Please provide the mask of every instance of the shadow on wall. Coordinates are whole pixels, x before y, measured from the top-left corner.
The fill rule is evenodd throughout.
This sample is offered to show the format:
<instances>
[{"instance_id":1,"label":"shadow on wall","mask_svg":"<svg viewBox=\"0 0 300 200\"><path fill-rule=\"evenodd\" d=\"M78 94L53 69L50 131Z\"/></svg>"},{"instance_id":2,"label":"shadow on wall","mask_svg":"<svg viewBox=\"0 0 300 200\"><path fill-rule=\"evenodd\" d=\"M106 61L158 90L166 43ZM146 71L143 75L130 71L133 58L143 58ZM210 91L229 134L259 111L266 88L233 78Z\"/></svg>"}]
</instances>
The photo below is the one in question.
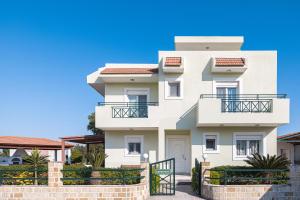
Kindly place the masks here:
<instances>
[{"instance_id":1,"label":"shadow on wall","mask_svg":"<svg viewBox=\"0 0 300 200\"><path fill-rule=\"evenodd\" d=\"M181 115L179 119L176 123L176 129L189 129L196 126L196 120L197 108L198 104L196 103L182 115Z\"/></svg>"}]
</instances>

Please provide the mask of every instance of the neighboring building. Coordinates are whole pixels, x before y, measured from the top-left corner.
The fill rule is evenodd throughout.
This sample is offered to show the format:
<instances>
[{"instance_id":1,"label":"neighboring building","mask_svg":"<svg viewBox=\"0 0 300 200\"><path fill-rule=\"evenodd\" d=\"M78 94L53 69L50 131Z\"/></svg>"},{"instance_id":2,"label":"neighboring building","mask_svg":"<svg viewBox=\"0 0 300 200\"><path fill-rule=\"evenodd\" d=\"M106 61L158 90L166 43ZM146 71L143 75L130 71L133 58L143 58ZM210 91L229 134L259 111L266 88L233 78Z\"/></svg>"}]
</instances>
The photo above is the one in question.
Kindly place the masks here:
<instances>
[{"instance_id":1,"label":"neighboring building","mask_svg":"<svg viewBox=\"0 0 300 200\"><path fill-rule=\"evenodd\" d=\"M37 148L43 155L47 155L50 161L61 161L61 152L62 146L61 142L44 138L19 137L15 136L0 136L0 149L8 149L9 151L9 157L1 157L0 160L0 164L4 165L13 164L16 159L20 160L20 165L22 162L22 158L27 155L30 155L33 149ZM69 163L70 163L71 155L71 148L74 146L70 144L65 144L65 154ZM16 161L15 164L17 163Z\"/></svg>"},{"instance_id":2,"label":"neighboring building","mask_svg":"<svg viewBox=\"0 0 300 200\"><path fill-rule=\"evenodd\" d=\"M300 165L300 132L296 132L298 133L293 133L280 136L278 136L277 141L277 145L278 145L277 149L277 153L278 155L282 155L286 157L290 160L292 165Z\"/></svg>"},{"instance_id":3,"label":"neighboring building","mask_svg":"<svg viewBox=\"0 0 300 200\"><path fill-rule=\"evenodd\" d=\"M107 64L88 76L86 81L104 97L104 102L99 103L96 107L96 127L105 130L105 151L108 156L105 163L107 167L117 167L123 164L138 164L143 158L144 153L148 153L150 162L158 161L173 157L176 159L176 173L190 173L196 157L200 161L206 158L212 166L225 165L245 165L246 156L256 152L263 154L277 154L277 147L276 143L278 126L289 123L289 100L285 95L277 95L277 51L242 51L243 37L175 37L175 51L159 51L158 64Z\"/></svg>"}]
</instances>

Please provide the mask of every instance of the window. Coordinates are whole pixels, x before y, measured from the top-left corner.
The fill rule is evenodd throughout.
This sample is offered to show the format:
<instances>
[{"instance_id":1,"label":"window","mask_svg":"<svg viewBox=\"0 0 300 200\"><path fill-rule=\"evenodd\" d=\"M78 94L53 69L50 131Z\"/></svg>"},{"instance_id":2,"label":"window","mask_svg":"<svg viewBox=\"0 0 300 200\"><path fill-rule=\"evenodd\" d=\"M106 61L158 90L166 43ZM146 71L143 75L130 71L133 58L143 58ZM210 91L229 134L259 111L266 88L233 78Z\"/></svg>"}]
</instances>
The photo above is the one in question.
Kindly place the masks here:
<instances>
[{"instance_id":1,"label":"window","mask_svg":"<svg viewBox=\"0 0 300 200\"><path fill-rule=\"evenodd\" d=\"M141 143L139 142L129 142L128 145L128 154L141 154Z\"/></svg>"},{"instance_id":2,"label":"window","mask_svg":"<svg viewBox=\"0 0 300 200\"><path fill-rule=\"evenodd\" d=\"M180 97L180 82L170 82L168 83L169 85L169 97Z\"/></svg>"},{"instance_id":3,"label":"window","mask_svg":"<svg viewBox=\"0 0 300 200\"><path fill-rule=\"evenodd\" d=\"M234 135L233 146L233 153L234 159L240 160L241 158L242 160L244 159L248 156L250 156L255 153L263 153L263 149L261 147L263 142L263 138L262 135Z\"/></svg>"},{"instance_id":4,"label":"window","mask_svg":"<svg viewBox=\"0 0 300 200\"><path fill-rule=\"evenodd\" d=\"M143 152L143 136L133 135L135 136L125 136L125 155L128 156L140 156Z\"/></svg>"},{"instance_id":5,"label":"window","mask_svg":"<svg viewBox=\"0 0 300 200\"><path fill-rule=\"evenodd\" d=\"M182 82L181 78L167 78L165 82L165 99L182 99L183 97L183 80Z\"/></svg>"},{"instance_id":6,"label":"window","mask_svg":"<svg viewBox=\"0 0 300 200\"><path fill-rule=\"evenodd\" d=\"M217 97L220 98L227 98L232 99L236 98L236 94L237 96L239 92L239 82L237 81L223 81L221 82L215 82L214 85L214 94L217 94Z\"/></svg>"},{"instance_id":7,"label":"window","mask_svg":"<svg viewBox=\"0 0 300 200\"><path fill-rule=\"evenodd\" d=\"M219 134L217 133L204 133L203 136L203 153L219 153Z\"/></svg>"}]
</instances>

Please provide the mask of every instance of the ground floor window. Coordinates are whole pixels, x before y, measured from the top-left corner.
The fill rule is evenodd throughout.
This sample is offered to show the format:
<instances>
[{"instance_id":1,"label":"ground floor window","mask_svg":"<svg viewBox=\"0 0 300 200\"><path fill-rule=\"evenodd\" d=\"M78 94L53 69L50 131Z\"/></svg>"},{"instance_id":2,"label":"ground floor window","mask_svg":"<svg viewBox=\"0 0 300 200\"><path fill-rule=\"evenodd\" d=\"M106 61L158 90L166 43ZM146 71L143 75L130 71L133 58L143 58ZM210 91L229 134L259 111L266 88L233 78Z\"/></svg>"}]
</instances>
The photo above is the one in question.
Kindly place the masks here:
<instances>
[{"instance_id":1,"label":"ground floor window","mask_svg":"<svg viewBox=\"0 0 300 200\"><path fill-rule=\"evenodd\" d=\"M219 133L204 133L203 136L203 153L219 153Z\"/></svg>"},{"instance_id":2,"label":"ground floor window","mask_svg":"<svg viewBox=\"0 0 300 200\"><path fill-rule=\"evenodd\" d=\"M132 135L128 135L126 136L125 137L125 155L132 156L140 156L142 154L143 150L143 136Z\"/></svg>"},{"instance_id":3,"label":"ground floor window","mask_svg":"<svg viewBox=\"0 0 300 200\"><path fill-rule=\"evenodd\" d=\"M233 141L233 158L236 159L245 159L246 157L256 153L263 153L262 144L263 146L263 137L260 133L260 135L244 135L234 134Z\"/></svg>"}]
</instances>

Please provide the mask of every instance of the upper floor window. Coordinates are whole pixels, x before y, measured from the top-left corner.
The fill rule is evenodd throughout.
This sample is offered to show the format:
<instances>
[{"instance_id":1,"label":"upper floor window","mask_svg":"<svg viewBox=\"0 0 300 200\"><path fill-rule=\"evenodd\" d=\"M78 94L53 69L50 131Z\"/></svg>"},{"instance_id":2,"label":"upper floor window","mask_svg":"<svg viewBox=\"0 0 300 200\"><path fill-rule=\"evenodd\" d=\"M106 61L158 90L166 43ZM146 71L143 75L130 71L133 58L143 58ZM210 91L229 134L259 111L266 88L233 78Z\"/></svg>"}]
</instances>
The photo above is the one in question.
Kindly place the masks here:
<instances>
[{"instance_id":1,"label":"upper floor window","mask_svg":"<svg viewBox=\"0 0 300 200\"><path fill-rule=\"evenodd\" d=\"M168 78L170 79L166 79L165 84L165 98L168 99L182 99L183 95L182 96L183 90L183 83L181 79L177 78L171 78L173 79Z\"/></svg>"},{"instance_id":2,"label":"upper floor window","mask_svg":"<svg viewBox=\"0 0 300 200\"><path fill-rule=\"evenodd\" d=\"M169 85L169 97L180 97L180 82L170 82L168 83Z\"/></svg>"},{"instance_id":3,"label":"upper floor window","mask_svg":"<svg viewBox=\"0 0 300 200\"><path fill-rule=\"evenodd\" d=\"M215 90L218 98L226 98L233 99L237 96L239 92L238 91L238 82L216 82Z\"/></svg>"}]
</instances>

